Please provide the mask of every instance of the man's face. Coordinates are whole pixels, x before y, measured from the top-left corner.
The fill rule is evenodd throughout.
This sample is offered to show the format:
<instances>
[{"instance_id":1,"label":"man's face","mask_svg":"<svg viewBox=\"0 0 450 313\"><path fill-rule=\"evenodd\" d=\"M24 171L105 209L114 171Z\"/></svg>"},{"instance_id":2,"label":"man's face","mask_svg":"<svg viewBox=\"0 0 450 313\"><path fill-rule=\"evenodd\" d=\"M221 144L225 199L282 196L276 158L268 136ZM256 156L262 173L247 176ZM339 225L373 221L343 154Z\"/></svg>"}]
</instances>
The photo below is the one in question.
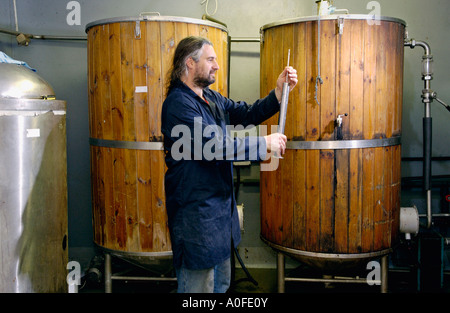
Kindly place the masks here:
<instances>
[{"instance_id":1,"label":"man's face","mask_svg":"<svg viewBox=\"0 0 450 313\"><path fill-rule=\"evenodd\" d=\"M198 62L195 64L194 79L194 83L199 87L204 88L214 83L215 81L215 74L219 67L217 61L217 57L213 47L207 44L205 44L202 49L202 52Z\"/></svg>"}]
</instances>

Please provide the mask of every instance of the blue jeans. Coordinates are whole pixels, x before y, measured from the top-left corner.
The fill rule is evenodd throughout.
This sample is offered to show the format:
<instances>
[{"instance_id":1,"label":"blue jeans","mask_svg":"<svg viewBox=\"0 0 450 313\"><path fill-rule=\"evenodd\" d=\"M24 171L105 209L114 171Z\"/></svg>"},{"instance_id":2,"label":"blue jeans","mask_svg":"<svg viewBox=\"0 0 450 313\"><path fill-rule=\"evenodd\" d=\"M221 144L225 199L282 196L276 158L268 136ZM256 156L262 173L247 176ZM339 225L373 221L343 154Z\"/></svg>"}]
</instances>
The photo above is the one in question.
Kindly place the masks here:
<instances>
[{"instance_id":1,"label":"blue jeans","mask_svg":"<svg viewBox=\"0 0 450 313\"><path fill-rule=\"evenodd\" d=\"M178 285L178 293L225 293L228 289L230 285L231 273L231 269L230 258L212 268L201 270L191 270L184 267L176 268L176 272Z\"/></svg>"}]
</instances>

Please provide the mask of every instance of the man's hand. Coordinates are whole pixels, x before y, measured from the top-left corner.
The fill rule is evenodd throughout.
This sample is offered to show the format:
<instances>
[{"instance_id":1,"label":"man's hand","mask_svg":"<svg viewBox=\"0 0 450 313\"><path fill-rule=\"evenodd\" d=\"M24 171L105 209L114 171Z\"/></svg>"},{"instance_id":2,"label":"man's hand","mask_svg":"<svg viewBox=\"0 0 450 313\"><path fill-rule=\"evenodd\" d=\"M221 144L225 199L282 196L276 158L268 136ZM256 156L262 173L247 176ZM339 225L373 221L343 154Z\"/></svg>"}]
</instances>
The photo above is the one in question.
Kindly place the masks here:
<instances>
[{"instance_id":1,"label":"man's hand","mask_svg":"<svg viewBox=\"0 0 450 313\"><path fill-rule=\"evenodd\" d=\"M286 81L286 77L287 75L289 86L289 91L292 91L293 89L296 85L298 81L297 76L297 72L293 67L289 66L288 68L287 66L279 76L277 80L277 85L275 91L276 96L279 102L281 102L282 95L283 85Z\"/></svg>"},{"instance_id":2,"label":"man's hand","mask_svg":"<svg viewBox=\"0 0 450 313\"><path fill-rule=\"evenodd\" d=\"M270 152L276 152L280 154L278 155L282 155L285 153L287 137L283 134L279 133L273 133L273 134L265 136L263 137L266 141L267 150L270 154Z\"/></svg>"}]
</instances>

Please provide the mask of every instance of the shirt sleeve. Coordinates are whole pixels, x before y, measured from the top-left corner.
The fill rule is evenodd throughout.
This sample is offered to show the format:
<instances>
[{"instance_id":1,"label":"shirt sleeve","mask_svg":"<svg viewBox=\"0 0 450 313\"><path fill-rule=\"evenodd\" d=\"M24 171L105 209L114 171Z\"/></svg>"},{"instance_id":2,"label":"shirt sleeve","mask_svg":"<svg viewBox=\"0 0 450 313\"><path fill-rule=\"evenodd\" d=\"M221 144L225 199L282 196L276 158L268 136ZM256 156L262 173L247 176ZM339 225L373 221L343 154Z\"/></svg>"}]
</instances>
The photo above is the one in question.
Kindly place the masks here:
<instances>
[{"instance_id":1,"label":"shirt sleeve","mask_svg":"<svg viewBox=\"0 0 450 313\"><path fill-rule=\"evenodd\" d=\"M253 104L249 104L243 101L236 102L230 99L226 98L224 100L224 106L229 115L230 120L230 124L235 125L242 125L245 127L249 125L255 125L255 126L260 124L278 112L280 108L280 105L275 95L275 91L273 89L265 98L259 99Z\"/></svg>"},{"instance_id":2,"label":"shirt sleeve","mask_svg":"<svg viewBox=\"0 0 450 313\"><path fill-rule=\"evenodd\" d=\"M225 161L260 161L266 158L267 149L265 139L260 136L234 137L230 135L229 126L237 125L225 125L225 120L221 125L211 122L210 116L190 97L181 95L168 100L163 110L162 121L162 129L166 154L170 153L170 158L175 161L184 160ZM242 121L244 127L251 125L259 120L264 121L266 116L272 112L276 113L279 107L276 97L272 94L256 103L254 110L244 102L235 102L224 97L216 97L216 101L221 103L228 108L228 113L233 116L234 122Z\"/></svg>"}]
</instances>

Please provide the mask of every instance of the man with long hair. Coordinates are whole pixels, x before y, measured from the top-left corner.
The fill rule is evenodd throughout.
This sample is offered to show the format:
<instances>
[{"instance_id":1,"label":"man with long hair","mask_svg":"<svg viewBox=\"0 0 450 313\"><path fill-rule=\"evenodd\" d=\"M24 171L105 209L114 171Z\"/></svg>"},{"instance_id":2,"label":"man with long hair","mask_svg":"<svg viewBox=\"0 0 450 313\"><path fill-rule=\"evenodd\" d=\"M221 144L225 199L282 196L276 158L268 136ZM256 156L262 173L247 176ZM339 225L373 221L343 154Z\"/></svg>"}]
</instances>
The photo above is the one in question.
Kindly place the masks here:
<instances>
[{"instance_id":1,"label":"man with long hair","mask_svg":"<svg viewBox=\"0 0 450 313\"><path fill-rule=\"evenodd\" d=\"M286 136L279 133L256 137L234 138L229 133L230 126L234 127L238 125L245 127L259 124L279 111L283 85L287 78L291 91L297 83L296 70L291 67L286 67L278 78L276 87L265 98L257 100L252 106L242 101L236 102L207 87L215 82L215 75L219 68L215 51L211 42L205 38L192 36L181 40L176 49L169 78L166 97L162 109L162 131L164 138L165 161L168 169L165 176L166 203L173 255L178 284L178 292L226 292L230 284L231 269L230 260L232 248L236 248L241 239L238 216L233 189L233 161L240 160L260 161L265 159L269 153L276 152L283 155L286 147Z\"/></svg>"}]
</instances>

